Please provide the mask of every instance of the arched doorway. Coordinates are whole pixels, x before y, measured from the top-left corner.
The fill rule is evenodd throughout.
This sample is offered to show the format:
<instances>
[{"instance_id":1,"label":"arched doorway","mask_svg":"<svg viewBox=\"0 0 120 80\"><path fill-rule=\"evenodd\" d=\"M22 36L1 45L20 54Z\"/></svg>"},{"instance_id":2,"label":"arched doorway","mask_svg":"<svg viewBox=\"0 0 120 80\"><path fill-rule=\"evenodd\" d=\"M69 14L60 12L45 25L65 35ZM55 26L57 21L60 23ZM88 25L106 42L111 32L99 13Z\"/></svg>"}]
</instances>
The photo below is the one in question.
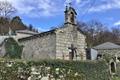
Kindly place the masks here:
<instances>
[{"instance_id":1,"label":"arched doorway","mask_svg":"<svg viewBox=\"0 0 120 80\"><path fill-rule=\"evenodd\" d=\"M75 22L74 17L75 19L74 14L75 13L71 12L70 16L70 20L72 24L73 23Z\"/></svg>"}]
</instances>

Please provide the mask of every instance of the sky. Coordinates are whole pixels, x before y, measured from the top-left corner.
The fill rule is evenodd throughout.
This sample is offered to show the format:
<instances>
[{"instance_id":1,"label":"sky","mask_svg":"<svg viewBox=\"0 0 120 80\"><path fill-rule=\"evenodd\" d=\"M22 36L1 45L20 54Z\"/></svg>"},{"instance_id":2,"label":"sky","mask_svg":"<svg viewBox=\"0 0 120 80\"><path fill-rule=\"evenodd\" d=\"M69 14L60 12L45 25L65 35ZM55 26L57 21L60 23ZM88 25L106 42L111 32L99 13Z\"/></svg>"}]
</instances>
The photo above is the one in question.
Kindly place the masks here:
<instances>
[{"instance_id":1,"label":"sky","mask_svg":"<svg viewBox=\"0 0 120 80\"><path fill-rule=\"evenodd\" d=\"M64 23L64 13L65 7L70 1L72 4L77 13L77 19L78 21L89 22L91 20L96 20L108 26L109 27L117 26L120 25L120 0L5 0L8 1L17 9L16 15L20 16L23 22L28 25L31 24L40 31L46 31L50 29L51 27L55 27L59 26ZM0 0L1 1L6 1L4 0Z\"/></svg>"}]
</instances>

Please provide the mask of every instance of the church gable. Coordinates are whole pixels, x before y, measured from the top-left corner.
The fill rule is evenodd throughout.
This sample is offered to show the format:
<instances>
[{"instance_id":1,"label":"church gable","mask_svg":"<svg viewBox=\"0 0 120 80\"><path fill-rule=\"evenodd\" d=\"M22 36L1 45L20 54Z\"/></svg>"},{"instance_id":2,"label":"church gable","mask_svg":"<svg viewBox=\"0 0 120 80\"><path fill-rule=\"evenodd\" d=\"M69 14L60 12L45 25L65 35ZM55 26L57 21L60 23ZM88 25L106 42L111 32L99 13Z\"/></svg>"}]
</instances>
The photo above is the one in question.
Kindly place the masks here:
<instances>
[{"instance_id":1,"label":"church gable","mask_svg":"<svg viewBox=\"0 0 120 80\"><path fill-rule=\"evenodd\" d=\"M81 37L87 38L86 37L86 36L84 32L76 25L68 23L65 23L63 27L62 28L58 28L54 31L58 34L66 33L69 34L67 33L71 34L75 34L75 33L79 35Z\"/></svg>"},{"instance_id":2,"label":"church gable","mask_svg":"<svg viewBox=\"0 0 120 80\"><path fill-rule=\"evenodd\" d=\"M69 55L69 47L71 47L71 45L72 45L77 48L76 51L77 49L76 55L78 56L77 59L78 60L83 59L81 60L84 60L86 56L85 51L86 45L85 38L86 38L84 34L80 31L76 25L71 24L67 23L69 24L65 24L64 27L56 30L56 56L58 59L62 59L69 60L70 56ZM82 55L82 58L81 57Z\"/></svg>"}]
</instances>

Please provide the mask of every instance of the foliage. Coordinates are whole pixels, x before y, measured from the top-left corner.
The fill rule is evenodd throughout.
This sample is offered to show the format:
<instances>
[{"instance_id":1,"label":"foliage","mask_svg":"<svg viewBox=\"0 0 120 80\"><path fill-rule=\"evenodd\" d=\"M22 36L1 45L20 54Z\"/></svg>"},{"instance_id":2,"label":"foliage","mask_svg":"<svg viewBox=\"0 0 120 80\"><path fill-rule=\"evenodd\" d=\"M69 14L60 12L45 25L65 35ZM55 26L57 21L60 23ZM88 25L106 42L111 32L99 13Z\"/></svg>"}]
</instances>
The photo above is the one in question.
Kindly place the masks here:
<instances>
[{"instance_id":1,"label":"foliage","mask_svg":"<svg viewBox=\"0 0 120 80\"><path fill-rule=\"evenodd\" d=\"M9 26L13 32L17 31L18 30L27 30L25 29L30 30L34 32L38 32L39 31L32 26L33 25L27 26L23 23L21 18L18 16L16 16L12 18L0 17L0 35L7 35L7 34L9 31Z\"/></svg>"},{"instance_id":2,"label":"foliage","mask_svg":"<svg viewBox=\"0 0 120 80\"><path fill-rule=\"evenodd\" d=\"M54 60L56 61L52 60L47 60L35 61L37 62L33 61L29 61L13 60L1 60L0 63L0 78L3 78L0 80L28 80L26 79L31 78L31 80L39 80L43 79L44 80L45 77L50 76L47 78L51 79L60 80L109 80L109 76L110 78L108 71L108 67L104 61L89 61L91 62L87 61L66 61Z\"/></svg>"},{"instance_id":3,"label":"foliage","mask_svg":"<svg viewBox=\"0 0 120 80\"><path fill-rule=\"evenodd\" d=\"M0 17L0 34L6 34L7 33L9 28L8 27L9 23L8 25L9 21L9 19L8 18ZM3 27L3 25L4 25L4 26ZM5 26L7 27L4 27Z\"/></svg>"},{"instance_id":4,"label":"foliage","mask_svg":"<svg viewBox=\"0 0 120 80\"><path fill-rule=\"evenodd\" d=\"M103 56L103 60L104 58L107 62L108 64L109 62L109 61L113 59L114 61L115 56L110 54L104 54Z\"/></svg>"},{"instance_id":5,"label":"foliage","mask_svg":"<svg viewBox=\"0 0 120 80\"><path fill-rule=\"evenodd\" d=\"M13 38L9 38L7 39L6 40L5 45L6 53L5 57L14 58L21 58L22 50L23 47L18 44Z\"/></svg>"},{"instance_id":6,"label":"foliage","mask_svg":"<svg viewBox=\"0 0 120 80\"><path fill-rule=\"evenodd\" d=\"M36 28L31 24L30 25L29 23L28 30L35 32L39 33L38 32L38 29L34 29Z\"/></svg>"},{"instance_id":7,"label":"foliage","mask_svg":"<svg viewBox=\"0 0 120 80\"><path fill-rule=\"evenodd\" d=\"M90 21L85 23L83 22L78 22L78 25L82 31L86 34L86 41L89 48L90 46L90 48L94 46L98 45L105 42L109 42L118 43L119 45L120 41L120 27L119 26L113 27L108 29L108 27L97 20L92 20Z\"/></svg>"},{"instance_id":8,"label":"foliage","mask_svg":"<svg viewBox=\"0 0 120 80\"><path fill-rule=\"evenodd\" d=\"M19 30L23 30L28 28L26 26L22 21L22 19L18 16L16 16L12 18L10 22L11 28L13 31Z\"/></svg>"},{"instance_id":9,"label":"foliage","mask_svg":"<svg viewBox=\"0 0 120 80\"><path fill-rule=\"evenodd\" d=\"M120 78L116 77L113 77L112 80L120 80Z\"/></svg>"},{"instance_id":10,"label":"foliage","mask_svg":"<svg viewBox=\"0 0 120 80\"><path fill-rule=\"evenodd\" d=\"M11 31L22 30L26 29L28 28L24 25L26 24L23 24L23 23L19 16L15 16L17 17L13 17L13 19L8 18L4 17L0 17L0 35L3 34L1 35L6 35L9 31L9 27L13 30Z\"/></svg>"}]
</instances>

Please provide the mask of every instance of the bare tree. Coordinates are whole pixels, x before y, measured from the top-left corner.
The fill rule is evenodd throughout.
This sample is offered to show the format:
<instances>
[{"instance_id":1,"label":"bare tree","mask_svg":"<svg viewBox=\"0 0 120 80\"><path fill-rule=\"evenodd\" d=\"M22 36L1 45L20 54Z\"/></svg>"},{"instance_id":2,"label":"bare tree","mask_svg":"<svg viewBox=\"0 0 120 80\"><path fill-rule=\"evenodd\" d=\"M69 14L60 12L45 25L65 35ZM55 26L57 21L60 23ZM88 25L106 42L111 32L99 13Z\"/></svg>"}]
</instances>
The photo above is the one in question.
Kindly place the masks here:
<instances>
[{"instance_id":1,"label":"bare tree","mask_svg":"<svg viewBox=\"0 0 120 80\"><path fill-rule=\"evenodd\" d=\"M13 5L10 3L6 1L0 1L0 16L7 17L11 15L16 12L15 6L14 8Z\"/></svg>"},{"instance_id":2,"label":"bare tree","mask_svg":"<svg viewBox=\"0 0 120 80\"><path fill-rule=\"evenodd\" d=\"M112 33L114 37L113 39L115 41L113 42L120 43L120 26L117 26L112 28Z\"/></svg>"},{"instance_id":3,"label":"bare tree","mask_svg":"<svg viewBox=\"0 0 120 80\"><path fill-rule=\"evenodd\" d=\"M86 34L86 41L88 45L88 47L93 47L93 46L101 43L106 40L103 39L105 38L100 38L104 36L101 35L105 35L103 33L107 31L107 29L104 24L103 24L100 22L96 20L92 20L86 23L82 22L77 23L79 24L78 25L82 31Z\"/></svg>"}]
</instances>

